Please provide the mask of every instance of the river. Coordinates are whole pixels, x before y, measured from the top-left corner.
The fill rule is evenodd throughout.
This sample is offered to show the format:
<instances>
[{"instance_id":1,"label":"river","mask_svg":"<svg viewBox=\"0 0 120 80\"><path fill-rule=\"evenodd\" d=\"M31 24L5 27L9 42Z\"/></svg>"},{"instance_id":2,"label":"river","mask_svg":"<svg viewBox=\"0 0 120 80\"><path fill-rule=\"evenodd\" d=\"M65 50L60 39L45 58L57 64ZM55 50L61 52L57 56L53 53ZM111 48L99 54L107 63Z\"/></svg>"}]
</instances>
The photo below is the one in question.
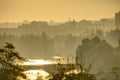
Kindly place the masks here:
<instances>
[{"instance_id":1,"label":"river","mask_svg":"<svg viewBox=\"0 0 120 80\"><path fill-rule=\"evenodd\" d=\"M37 80L37 78L40 78L40 80L48 80L45 78L49 76L49 73L42 69L37 69L39 70L28 70L22 73L25 73L28 79L29 80ZM50 60L36 59L29 59L29 60L22 63L22 65L42 65L55 64L57 63L57 60L59 60L59 57L55 57L55 59L54 60ZM23 80L23 79L22 78L22 80Z\"/></svg>"}]
</instances>

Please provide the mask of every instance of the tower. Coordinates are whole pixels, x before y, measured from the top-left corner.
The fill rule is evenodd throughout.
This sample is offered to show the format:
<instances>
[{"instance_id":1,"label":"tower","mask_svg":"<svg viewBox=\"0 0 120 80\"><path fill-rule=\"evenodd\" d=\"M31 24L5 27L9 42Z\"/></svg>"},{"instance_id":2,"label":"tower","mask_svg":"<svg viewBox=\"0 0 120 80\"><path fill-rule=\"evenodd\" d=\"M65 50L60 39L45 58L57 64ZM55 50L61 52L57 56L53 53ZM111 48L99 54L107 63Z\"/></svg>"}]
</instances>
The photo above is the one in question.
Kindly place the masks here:
<instances>
[{"instance_id":1,"label":"tower","mask_svg":"<svg viewBox=\"0 0 120 80\"><path fill-rule=\"evenodd\" d=\"M115 13L115 24L116 28L120 29L120 11L117 13Z\"/></svg>"}]
</instances>

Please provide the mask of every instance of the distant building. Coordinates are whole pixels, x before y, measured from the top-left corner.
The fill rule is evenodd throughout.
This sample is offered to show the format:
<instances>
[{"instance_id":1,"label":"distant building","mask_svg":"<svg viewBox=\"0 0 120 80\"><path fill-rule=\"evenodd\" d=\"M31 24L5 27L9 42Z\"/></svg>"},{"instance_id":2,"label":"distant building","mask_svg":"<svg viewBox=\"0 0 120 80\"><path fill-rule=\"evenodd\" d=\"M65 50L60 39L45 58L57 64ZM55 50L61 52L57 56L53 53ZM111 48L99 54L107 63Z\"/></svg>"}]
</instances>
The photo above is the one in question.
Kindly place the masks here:
<instances>
[{"instance_id":1,"label":"distant building","mask_svg":"<svg viewBox=\"0 0 120 80\"><path fill-rule=\"evenodd\" d=\"M107 18L102 18L104 19L100 19L100 22L103 22L101 23L103 27L107 24L105 23L109 21L108 20Z\"/></svg>"},{"instance_id":2,"label":"distant building","mask_svg":"<svg viewBox=\"0 0 120 80\"><path fill-rule=\"evenodd\" d=\"M120 11L117 13L115 13L115 26L120 29Z\"/></svg>"}]
</instances>

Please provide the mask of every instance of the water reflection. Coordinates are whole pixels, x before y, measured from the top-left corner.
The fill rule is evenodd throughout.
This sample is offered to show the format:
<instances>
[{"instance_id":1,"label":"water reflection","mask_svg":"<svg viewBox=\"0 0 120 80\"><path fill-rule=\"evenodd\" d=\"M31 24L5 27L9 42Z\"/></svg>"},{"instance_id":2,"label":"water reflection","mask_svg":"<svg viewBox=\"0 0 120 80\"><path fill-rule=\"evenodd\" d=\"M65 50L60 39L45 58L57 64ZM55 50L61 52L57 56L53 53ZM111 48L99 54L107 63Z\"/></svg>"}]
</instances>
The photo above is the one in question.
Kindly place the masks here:
<instances>
[{"instance_id":1,"label":"water reflection","mask_svg":"<svg viewBox=\"0 0 120 80\"><path fill-rule=\"evenodd\" d=\"M46 80L46 77L49 76L49 73L45 72L47 71L41 70L29 70L24 72L28 78L30 80L36 80L38 78L41 80Z\"/></svg>"},{"instance_id":2,"label":"water reflection","mask_svg":"<svg viewBox=\"0 0 120 80\"><path fill-rule=\"evenodd\" d=\"M40 69L41 70L28 70L22 73L25 73L28 79L29 80L37 80L38 77L39 79L40 80L48 80L45 78L49 76L49 73L44 70ZM59 56L56 57L56 55L53 59L54 60L50 60L36 59L27 59L29 60L21 63L22 62L18 62L18 64L23 65L41 65L52 64L56 64L59 59L60 61L61 57L57 57ZM23 80L23 79L22 78L22 80Z\"/></svg>"},{"instance_id":3,"label":"water reflection","mask_svg":"<svg viewBox=\"0 0 120 80\"><path fill-rule=\"evenodd\" d=\"M22 63L22 65L43 65L50 64L54 64L54 62L49 60L37 59L32 59L34 60L29 59L28 61Z\"/></svg>"}]
</instances>

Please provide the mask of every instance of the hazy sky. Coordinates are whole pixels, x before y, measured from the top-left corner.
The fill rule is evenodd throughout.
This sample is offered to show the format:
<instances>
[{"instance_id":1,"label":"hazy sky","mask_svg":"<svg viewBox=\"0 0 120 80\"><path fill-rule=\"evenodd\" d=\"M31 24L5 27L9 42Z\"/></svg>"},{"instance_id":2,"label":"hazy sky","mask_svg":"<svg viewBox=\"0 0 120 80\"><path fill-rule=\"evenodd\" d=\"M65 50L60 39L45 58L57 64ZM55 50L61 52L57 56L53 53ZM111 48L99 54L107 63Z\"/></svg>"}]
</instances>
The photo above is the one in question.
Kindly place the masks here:
<instances>
[{"instance_id":1,"label":"hazy sky","mask_svg":"<svg viewBox=\"0 0 120 80\"><path fill-rule=\"evenodd\" d=\"M72 19L76 19L78 21L85 18L86 19L93 20L101 18L109 18L114 17L114 13L118 12L120 9L120 0L0 0L0 22L20 22L24 20L31 20L29 21L36 20L44 20L48 21L52 20L57 21L67 21L69 17Z\"/></svg>"}]
</instances>

